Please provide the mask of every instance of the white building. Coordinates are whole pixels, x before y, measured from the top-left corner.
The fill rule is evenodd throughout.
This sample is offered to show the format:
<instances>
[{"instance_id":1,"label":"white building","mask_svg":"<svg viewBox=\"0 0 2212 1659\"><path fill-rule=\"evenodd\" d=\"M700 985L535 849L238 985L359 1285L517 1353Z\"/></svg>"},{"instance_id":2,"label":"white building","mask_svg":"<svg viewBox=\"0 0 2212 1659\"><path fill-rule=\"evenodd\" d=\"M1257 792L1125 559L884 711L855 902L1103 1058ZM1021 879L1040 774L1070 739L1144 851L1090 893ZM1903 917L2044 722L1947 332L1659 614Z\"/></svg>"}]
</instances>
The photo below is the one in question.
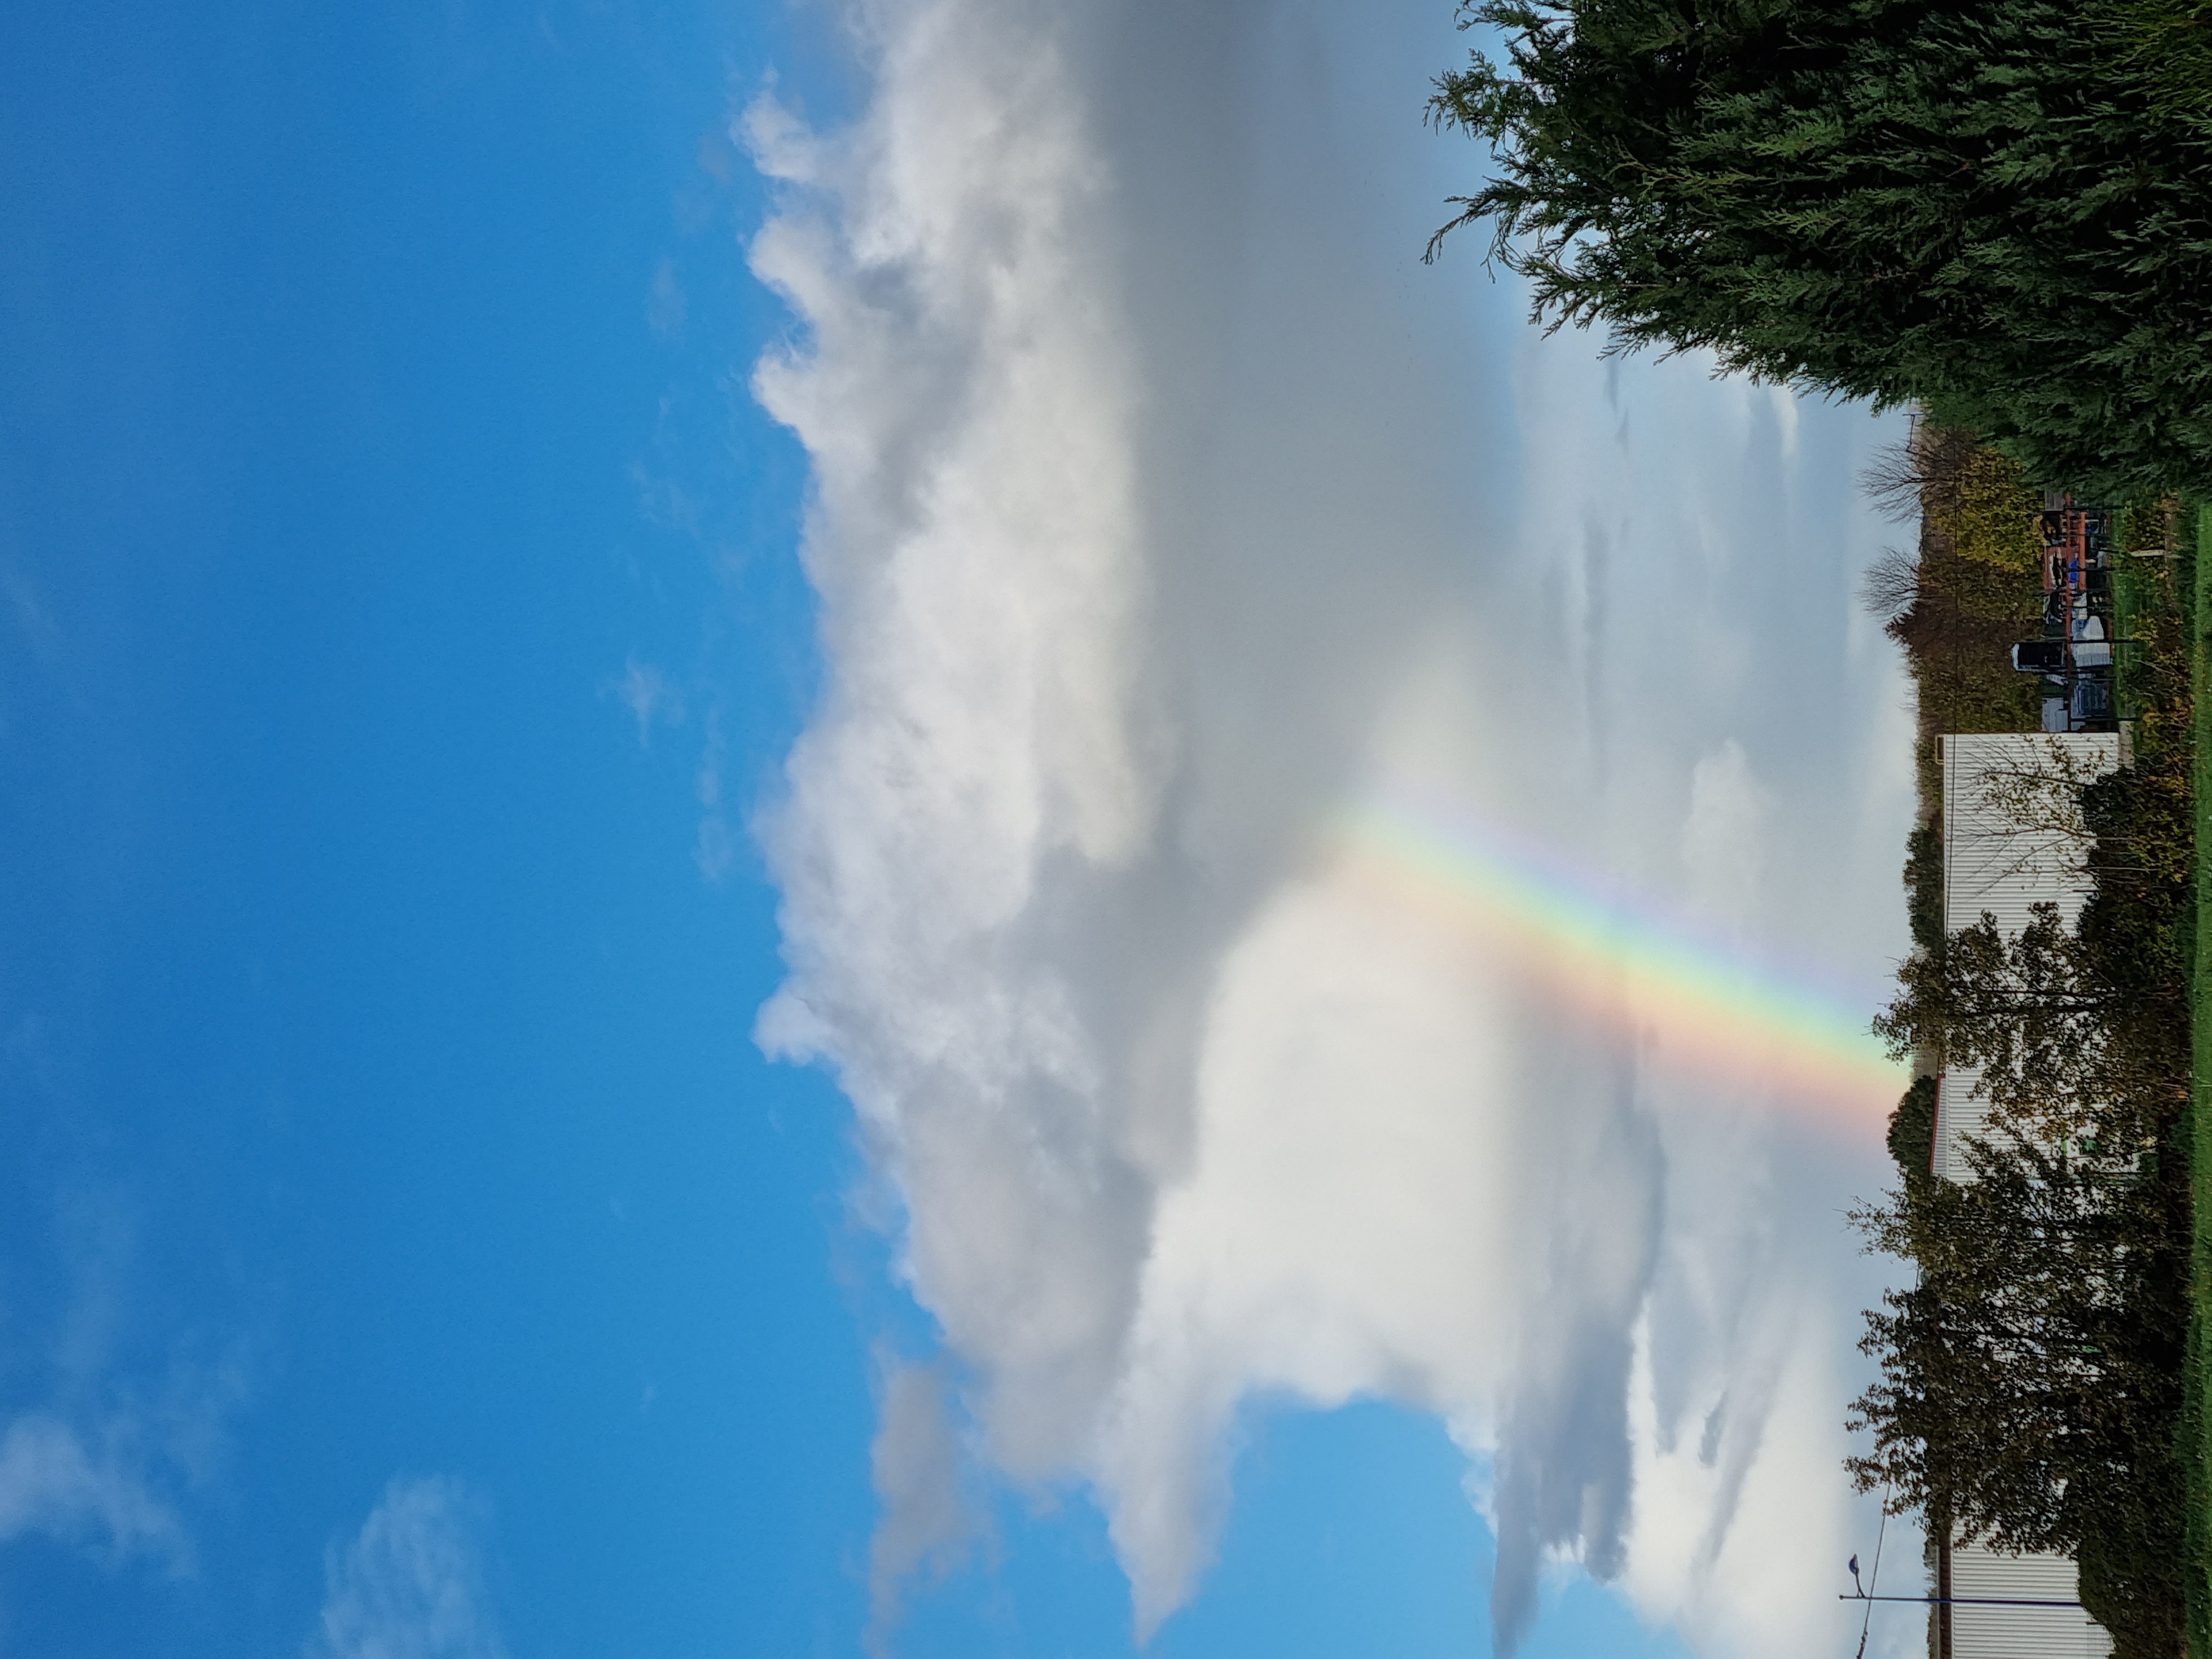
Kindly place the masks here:
<instances>
[{"instance_id":1,"label":"white building","mask_svg":"<svg viewBox=\"0 0 2212 1659\"><path fill-rule=\"evenodd\" d=\"M1945 736L1942 743L1944 927L1947 933L1972 926L1987 912L2008 934L2024 927L2036 903L2051 902L2069 926L2076 919L2091 888L2082 864L2087 837L2073 809L2071 788L2124 764L2123 737L2110 733L1998 733ZM1932 1659L2100 1659L2112 1650L2107 1632L2076 1607L1974 1605L1938 1605L1931 1632ZM1936 1549L1935 1592L1940 1598L1984 1598L2002 1601L2073 1601L2078 1595L2075 1563L2060 1555L2014 1556L1946 1540ZM1933 1173L1950 1181L1971 1178L1961 1146L1985 1123L1986 1103L1974 1097L1978 1071L1963 1066L1939 1078L1932 1161Z\"/></svg>"},{"instance_id":2,"label":"white building","mask_svg":"<svg viewBox=\"0 0 2212 1659\"><path fill-rule=\"evenodd\" d=\"M1948 934L1972 926L1988 913L2007 935L2027 926L2033 905L2052 902L2068 927L2075 921L2090 890L2082 865L2087 839L2072 799L2074 788L2122 765L2121 737L2110 733L1989 733L1942 737L1944 930ZM1965 1179L1967 1165L1957 1149L1961 1139L1978 1132L1985 1117L1985 1103L1975 1097L1978 1071L1963 1066L1942 1076L1939 1087L1932 1172L1947 1179Z\"/></svg>"}]
</instances>

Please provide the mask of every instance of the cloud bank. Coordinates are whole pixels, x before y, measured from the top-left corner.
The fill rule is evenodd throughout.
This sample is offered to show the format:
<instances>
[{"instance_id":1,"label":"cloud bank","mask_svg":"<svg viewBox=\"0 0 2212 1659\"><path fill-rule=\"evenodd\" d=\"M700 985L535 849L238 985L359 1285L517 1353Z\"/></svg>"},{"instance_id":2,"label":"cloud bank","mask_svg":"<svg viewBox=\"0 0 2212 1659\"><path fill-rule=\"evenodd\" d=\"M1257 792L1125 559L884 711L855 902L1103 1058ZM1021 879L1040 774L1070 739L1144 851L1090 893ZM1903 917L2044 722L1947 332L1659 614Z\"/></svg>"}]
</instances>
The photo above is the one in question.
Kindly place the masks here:
<instances>
[{"instance_id":1,"label":"cloud bank","mask_svg":"<svg viewBox=\"0 0 2212 1659\"><path fill-rule=\"evenodd\" d=\"M1844 1552L1840 1433L1850 1318L1869 1290L1834 1212L1881 1178L1865 1126L1798 1126L1752 1080L1685 1066L1662 1023L1571 1010L1442 890L1380 890L1332 838L1330 824L1378 791L1412 791L1553 851L1601 891L1652 893L1702 937L1861 994L1902 933L1893 870L1908 800L1909 740L1887 647L1851 617L1848 595L1876 534L1848 499L1850 455L1881 435L1865 417L1708 380L1698 363L1599 365L1586 338L1535 342L1468 256L1425 270L1417 251L1475 156L1420 131L1425 80L1461 44L1431 7L1048 5L1031 0L935 0L854 9L867 94L848 125L820 131L767 97L736 134L780 194L750 258L801 326L756 370L756 395L807 447L814 483L803 558L820 598L825 688L759 831L781 892L788 981L759 1018L764 1048L836 1070L895 1214L907 1283L943 1331L946 1364L885 1391L877 1586L944 1559L960 1445L1018 1485L1085 1481L1105 1508L1143 1634L1194 1593L1227 1503L1224 1437L1249 1401L1388 1396L1441 1413L1465 1449L1498 1547L1493 1632L1505 1648L1528 1628L1547 1564L1576 1561L1717 1650L1774 1650L1827 1632L1822 1562ZM944 1421L940 1373L970 1434Z\"/></svg>"}]
</instances>

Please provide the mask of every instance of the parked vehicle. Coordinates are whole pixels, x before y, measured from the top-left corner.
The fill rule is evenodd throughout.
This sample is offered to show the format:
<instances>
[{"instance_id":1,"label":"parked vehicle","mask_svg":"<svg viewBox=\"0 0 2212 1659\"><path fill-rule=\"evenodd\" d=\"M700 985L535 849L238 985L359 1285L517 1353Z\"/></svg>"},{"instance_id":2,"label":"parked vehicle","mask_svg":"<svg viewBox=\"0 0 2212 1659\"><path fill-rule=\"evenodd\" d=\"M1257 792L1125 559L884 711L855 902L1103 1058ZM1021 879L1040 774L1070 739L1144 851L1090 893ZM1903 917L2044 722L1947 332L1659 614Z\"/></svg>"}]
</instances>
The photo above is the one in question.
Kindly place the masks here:
<instances>
[{"instance_id":1,"label":"parked vehicle","mask_svg":"<svg viewBox=\"0 0 2212 1659\"><path fill-rule=\"evenodd\" d=\"M2015 671L2039 675L2042 680L2041 726L2046 732L2111 730L2115 725L2109 538L2115 516L2098 506L2075 503L2069 495L2049 494L2039 520L2043 537L2042 575L2045 597L2040 636L2014 646L2010 660Z\"/></svg>"}]
</instances>

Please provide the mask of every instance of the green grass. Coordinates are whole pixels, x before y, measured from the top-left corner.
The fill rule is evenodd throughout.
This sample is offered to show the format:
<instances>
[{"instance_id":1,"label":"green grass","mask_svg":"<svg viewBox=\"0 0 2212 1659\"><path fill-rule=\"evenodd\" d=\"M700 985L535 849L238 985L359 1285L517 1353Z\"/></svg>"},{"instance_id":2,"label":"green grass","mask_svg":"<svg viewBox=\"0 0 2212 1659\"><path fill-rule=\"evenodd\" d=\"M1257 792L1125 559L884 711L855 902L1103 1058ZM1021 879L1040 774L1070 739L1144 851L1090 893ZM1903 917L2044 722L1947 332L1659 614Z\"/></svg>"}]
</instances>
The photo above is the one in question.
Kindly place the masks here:
<instances>
[{"instance_id":1,"label":"green grass","mask_svg":"<svg viewBox=\"0 0 2212 1659\"><path fill-rule=\"evenodd\" d=\"M2212 503L2184 514L2179 592L2191 659L2195 897L2194 936L2190 954L2193 1087L2186 1139L2191 1152L2193 1213L2192 1308L2185 1362L2187 1390L2183 1417L2183 1457L2189 1504L2186 1535L2189 1645L2192 1659L2212 1659Z\"/></svg>"}]
</instances>

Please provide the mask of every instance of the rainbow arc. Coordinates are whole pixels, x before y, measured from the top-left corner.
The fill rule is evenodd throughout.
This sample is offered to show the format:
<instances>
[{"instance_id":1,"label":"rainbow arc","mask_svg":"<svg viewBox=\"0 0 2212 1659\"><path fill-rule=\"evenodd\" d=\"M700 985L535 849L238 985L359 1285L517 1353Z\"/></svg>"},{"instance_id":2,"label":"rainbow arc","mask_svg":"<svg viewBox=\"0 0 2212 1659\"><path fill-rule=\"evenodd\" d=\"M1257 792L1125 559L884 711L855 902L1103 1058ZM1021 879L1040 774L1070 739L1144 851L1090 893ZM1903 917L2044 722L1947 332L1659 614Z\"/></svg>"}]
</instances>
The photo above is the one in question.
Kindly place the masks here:
<instances>
[{"instance_id":1,"label":"rainbow arc","mask_svg":"<svg viewBox=\"0 0 2212 1659\"><path fill-rule=\"evenodd\" d=\"M1661 1060L1722 1077L1784 1108L1862 1133L1880 1127L1907 1078L1869 1030L1868 1012L1670 916L1480 822L1405 794L1375 794L1340 812L1329 826L1329 842L1356 873L1395 906L1472 939L1540 978L1548 992L1583 1018L1650 1042Z\"/></svg>"}]
</instances>

